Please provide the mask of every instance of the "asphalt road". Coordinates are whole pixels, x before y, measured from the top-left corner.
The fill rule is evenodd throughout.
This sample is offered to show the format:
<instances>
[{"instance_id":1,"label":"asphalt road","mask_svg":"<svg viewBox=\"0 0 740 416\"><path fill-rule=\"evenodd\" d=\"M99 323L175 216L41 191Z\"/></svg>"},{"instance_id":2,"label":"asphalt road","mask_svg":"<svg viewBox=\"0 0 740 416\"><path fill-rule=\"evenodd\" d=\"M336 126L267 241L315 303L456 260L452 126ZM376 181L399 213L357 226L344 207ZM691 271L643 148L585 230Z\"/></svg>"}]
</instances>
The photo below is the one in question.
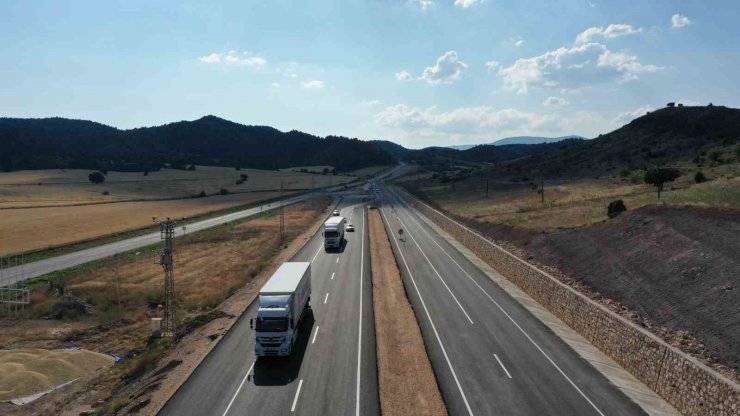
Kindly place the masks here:
<instances>
[{"instance_id":1,"label":"asphalt road","mask_svg":"<svg viewBox=\"0 0 740 416\"><path fill-rule=\"evenodd\" d=\"M355 225L355 233L346 233L346 245L341 252L325 252L321 233L317 233L292 260L312 262L312 281L311 310L303 321L294 353L290 358L274 357L254 359L254 333L248 321L256 315L257 303L253 303L160 412L164 415L361 415L380 415L379 405L369 252L364 206L359 197L345 197L340 212Z\"/></svg>"},{"instance_id":2,"label":"asphalt road","mask_svg":"<svg viewBox=\"0 0 740 416\"><path fill-rule=\"evenodd\" d=\"M383 187L381 210L408 293L421 327L426 346L445 402L451 415L636 415L644 412L544 325L492 281L391 193ZM403 229L403 241L399 240L399 229Z\"/></svg>"}]
</instances>

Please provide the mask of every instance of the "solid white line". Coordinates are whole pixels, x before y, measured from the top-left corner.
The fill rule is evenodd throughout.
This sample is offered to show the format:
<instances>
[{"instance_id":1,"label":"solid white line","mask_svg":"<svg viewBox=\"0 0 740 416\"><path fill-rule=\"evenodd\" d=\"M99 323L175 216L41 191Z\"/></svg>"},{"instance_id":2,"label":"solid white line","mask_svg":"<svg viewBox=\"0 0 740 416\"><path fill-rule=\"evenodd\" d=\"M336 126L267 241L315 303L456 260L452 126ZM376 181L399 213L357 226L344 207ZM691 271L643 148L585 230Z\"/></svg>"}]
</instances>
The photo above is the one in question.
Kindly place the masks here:
<instances>
[{"instance_id":1,"label":"solid white line","mask_svg":"<svg viewBox=\"0 0 740 416\"><path fill-rule=\"evenodd\" d=\"M242 388L249 375L253 369L255 363L253 360L253 362L246 373L237 389L229 403L222 416L226 416L226 415L231 407L238 394Z\"/></svg>"},{"instance_id":2,"label":"solid white line","mask_svg":"<svg viewBox=\"0 0 740 416\"><path fill-rule=\"evenodd\" d=\"M323 303L326 304L329 296L329 294L327 291L325 298L325 299Z\"/></svg>"},{"instance_id":3,"label":"solid white line","mask_svg":"<svg viewBox=\"0 0 740 416\"><path fill-rule=\"evenodd\" d=\"M333 280L335 275L335 272L333 272L331 276L331 280Z\"/></svg>"},{"instance_id":4,"label":"solid white line","mask_svg":"<svg viewBox=\"0 0 740 416\"><path fill-rule=\"evenodd\" d=\"M298 386L294 399L291 409L291 412L294 412L296 407L297 402L301 389L303 381L302 379L301 379Z\"/></svg>"},{"instance_id":5,"label":"solid white line","mask_svg":"<svg viewBox=\"0 0 740 416\"><path fill-rule=\"evenodd\" d=\"M511 379L512 377L504 365L496 354L494 352L494 356L497 361L508 377L509 378Z\"/></svg>"},{"instance_id":6,"label":"solid white line","mask_svg":"<svg viewBox=\"0 0 740 416\"><path fill-rule=\"evenodd\" d=\"M317 326L311 343L314 344L319 330L319 326Z\"/></svg>"},{"instance_id":7,"label":"solid white line","mask_svg":"<svg viewBox=\"0 0 740 416\"><path fill-rule=\"evenodd\" d=\"M446 283L425 253L413 236L408 230L408 229L399 216L398 221L401 223L402 227L406 229L406 234L412 239L419 250L431 267L450 294L471 324L473 324L472 320L461 304L457 298Z\"/></svg>"},{"instance_id":8,"label":"solid white line","mask_svg":"<svg viewBox=\"0 0 740 416\"><path fill-rule=\"evenodd\" d=\"M402 260L406 268L410 278L414 286L416 292L420 300L426 315L429 321L439 345L458 388L470 416L474 415L473 414L464 392L452 365L440 337L438 333L417 285L403 254L394 233L388 233L393 236L393 240L397 247ZM380 209L381 215L385 218L384 212ZM386 217L385 221L390 225Z\"/></svg>"},{"instance_id":9,"label":"solid white line","mask_svg":"<svg viewBox=\"0 0 740 416\"><path fill-rule=\"evenodd\" d=\"M362 222L361 245L360 277L360 294L359 311L358 334L357 372L356 379L356 416L360 416L360 393L361 371L362 331L362 319L363 287L364 259L364 238L366 226L365 221L364 206L362 209Z\"/></svg>"},{"instance_id":10,"label":"solid white line","mask_svg":"<svg viewBox=\"0 0 740 416\"><path fill-rule=\"evenodd\" d=\"M323 244L319 246L318 249L313 257L311 261L312 264L316 258L321 250L323 246Z\"/></svg>"},{"instance_id":11,"label":"solid white line","mask_svg":"<svg viewBox=\"0 0 740 416\"><path fill-rule=\"evenodd\" d=\"M508 313L503 308L486 290L482 288L474 278L443 248L426 232L419 222L416 223L420 225L420 227L429 237L452 261L494 304L519 330L536 348L578 392L600 415L604 416L603 412L588 398L585 394L565 373L550 357ZM396 199L403 203L400 199L396 195ZM416 221L413 217L412 220ZM410 210L407 205L407 209Z\"/></svg>"}]
</instances>

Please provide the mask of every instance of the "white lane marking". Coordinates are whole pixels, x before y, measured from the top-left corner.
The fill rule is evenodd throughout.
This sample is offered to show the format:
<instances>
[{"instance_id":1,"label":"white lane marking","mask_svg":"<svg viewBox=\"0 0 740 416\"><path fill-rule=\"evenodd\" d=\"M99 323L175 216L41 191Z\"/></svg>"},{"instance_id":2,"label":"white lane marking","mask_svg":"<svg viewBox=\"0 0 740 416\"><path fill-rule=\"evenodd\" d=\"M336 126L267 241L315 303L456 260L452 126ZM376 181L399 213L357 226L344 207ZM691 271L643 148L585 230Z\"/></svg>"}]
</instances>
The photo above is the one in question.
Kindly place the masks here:
<instances>
[{"instance_id":1,"label":"white lane marking","mask_svg":"<svg viewBox=\"0 0 740 416\"><path fill-rule=\"evenodd\" d=\"M252 371L255 364L254 360L247 372L243 378L232 398L229 403L222 416L226 416L232 405L238 394L242 388L249 375Z\"/></svg>"},{"instance_id":2,"label":"white lane marking","mask_svg":"<svg viewBox=\"0 0 740 416\"><path fill-rule=\"evenodd\" d=\"M323 244L319 246L318 249L313 257L311 261L312 264L316 258L321 250L323 246Z\"/></svg>"},{"instance_id":3,"label":"white lane marking","mask_svg":"<svg viewBox=\"0 0 740 416\"><path fill-rule=\"evenodd\" d=\"M326 304L329 296L329 293L327 292L323 303Z\"/></svg>"},{"instance_id":4,"label":"white lane marking","mask_svg":"<svg viewBox=\"0 0 740 416\"><path fill-rule=\"evenodd\" d=\"M333 280L335 275L335 272L333 272L331 276L331 280Z\"/></svg>"},{"instance_id":5,"label":"white lane marking","mask_svg":"<svg viewBox=\"0 0 740 416\"><path fill-rule=\"evenodd\" d=\"M364 259L364 238L366 226L365 221L364 206L362 209L362 222L361 245L360 279L360 299L359 306L358 339L357 367L356 384L356 416L360 416L360 393L361 371L362 331L362 319L363 287Z\"/></svg>"},{"instance_id":6,"label":"white lane marking","mask_svg":"<svg viewBox=\"0 0 740 416\"><path fill-rule=\"evenodd\" d=\"M494 352L494 356L498 363L504 371L508 377L509 378L511 379L512 377L511 375L506 368L497 355Z\"/></svg>"},{"instance_id":7,"label":"white lane marking","mask_svg":"<svg viewBox=\"0 0 740 416\"><path fill-rule=\"evenodd\" d=\"M291 412L294 412L296 407L297 402L301 389L303 381L302 379L301 379L298 386L294 399L291 409Z\"/></svg>"},{"instance_id":8,"label":"white lane marking","mask_svg":"<svg viewBox=\"0 0 740 416\"><path fill-rule=\"evenodd\" d=\"M439 335L421 294L409 267L407 263L396 238L395 234L389 233L393 236L393 240L397 247L400 255L422 305L443 354L450 370L470 416L474 416L457 376L451 363L448 355ZM390 225L381 208L380 211L386 222Z\"/></svg>"},{"instance_id":9,"label":"white lane marking","mask_svg":"<svg viewBox=\"0 0 740 416\"><path fill-rule=\"evenodd\" d=\"M397 219L405 230L408 230L404 233L409 236L418 248L419 250L440 280L448 291L459 307L471 324L473 324L472 320L457 298L432 263L418 243L400 218Z\"/></svg>"},{"instance_id":10,"label":"white lane marking","mask_svg":"<svg viewBox=\"0 0 740 416\"><path fill-rule=\"evenodd\" d=\"M430 238L450 259L494 304L517 328L536 348L579 393L600 415L604 416L603 412L588 398L585 394L565 373L551 358L529 335L504 309L486 290L482 288L474 278L443 248L426 232L423 227L420 227ZM400 199L396 195L396 199L400 201ZM416 221L413 217L412 220Z\"/></svg>"},{"instance_id":11,"label":"white lane marking","mask_svg":"<svg viewBox=\"0 0 740 416\"><path fill-rule=\"evenodd\" d=\"M336 262L337 263L339 263L339 259L341 258L337 257Z\"/></svg>"},{"instance_id":12,"label":"white lane marking","mask_svg":"<svg viewBox=\"0 0 740 416\"><path fill-rule=\"evenodd\" d=\"M311 343L314 344L316 340L316 336L317 336L319 330L319 326L317 326Z\"/></svg>"}]
</instances>

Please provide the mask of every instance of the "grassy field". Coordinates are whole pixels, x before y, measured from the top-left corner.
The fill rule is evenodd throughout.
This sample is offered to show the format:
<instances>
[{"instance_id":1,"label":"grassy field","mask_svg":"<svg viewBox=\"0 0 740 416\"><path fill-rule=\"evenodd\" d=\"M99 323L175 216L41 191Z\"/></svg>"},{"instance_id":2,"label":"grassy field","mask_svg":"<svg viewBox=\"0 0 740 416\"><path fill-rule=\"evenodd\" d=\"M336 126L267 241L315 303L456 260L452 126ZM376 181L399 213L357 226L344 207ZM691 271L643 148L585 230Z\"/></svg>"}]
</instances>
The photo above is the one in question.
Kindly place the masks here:
<instances>
[{"instance_id":1,"label":"grassy field","mask_svg":"<svg viewBox=\"0 0 740 416\"><path fill-rule=\"evenodd\" d=\"M47 170L0 173L0 255L29 251L43 250L147 227L152 224L152 217L190 217L250 204L278 197L281 181L284 189L284 195L309 189L355 181L356 176L334 176L285 171L274 171L197 166L195 171L165 169L147 174L124 172L108 172L105 183L97 185L90 183L87 177L89 170ZM246 182L237 185L240 175L247 175ZM203 191L207 197L191 198ZM219 195L223 188L229 195Z\"/></svg>"},{"instance_id":2,"label":"grassy field","mask_svg":"<svg viewBox=\"0 0 740 416\"><path fill-rule=\"evenodd\" d=\"M444 184L432 180L428 175L409 178L402 182L423 193L426 197L446 210L462 216L497 224L503 224L537 232L548 232L590 225L607 219L607 204L616 199L622 199L629 210L657 203L680 206L696 206L740 209L740 164L731 164L703 170L710 180L703 183L694 183L693 173L686 174L667 186L659 201L654 187L644 184L634 184L625 179L614 178L589 179L569 181L546 181L544 205L539 192L539 183L489 182L489 196L485 195L485 182L479 178Z\"/></svg>"},{"instance_id":3,"label":"grassy field","mask_svg":"<svg viewBox=\"0 0 740 416\"><path fill-rule=\"evenodd\" d=\"M115 202L137 200L155 200L191 197L202 192L208 195L217 194L222 188L234 193L279 190L281 181L285 190L302 190L348 182L356 178L349 176L336 176L320 175L290 171L276 171L245 169L237 171L233 168L197 166L195 171L164 169L150 172L146 177L140 172L109 172L103 184L91 184L88 179L89 170L46 170L0 173L0 208L76 205L88 203ZM247 175L246 181L240 185L235 183L241 179L240 175Z\"/></svg>"},{"instance_id":4,"label":"grassy field","mask_svg":"<svg viewBox=\"0 0 740 416\"><path fill-rule=\"evenodd\" d=\"M31 305L26 311L27 319L5 323L0 334L0 349L19 348L59 348L76 344L92 351L109 352L124 355L146 341L149 318L159 313L156 306L163 301L163 272L161 266L154 264L154 254L159 248L155 246L141 251L140 255L123 255L55 274L54 284L43 283L44 278L32 286ZM257 218L225 225L177 239L174 247L177 253L175 278L180 316L184 320L212 309L241 287L249 283L280 250L278 229L279 219L276 213L266 213ZM328 203L328 199L307 202L288 207L285 211L288 242L315 222ZM61 320L43 320L59 300L60 286L66 294L80 299L92 306L94 313Z\"/></svg>"}]
</instances>

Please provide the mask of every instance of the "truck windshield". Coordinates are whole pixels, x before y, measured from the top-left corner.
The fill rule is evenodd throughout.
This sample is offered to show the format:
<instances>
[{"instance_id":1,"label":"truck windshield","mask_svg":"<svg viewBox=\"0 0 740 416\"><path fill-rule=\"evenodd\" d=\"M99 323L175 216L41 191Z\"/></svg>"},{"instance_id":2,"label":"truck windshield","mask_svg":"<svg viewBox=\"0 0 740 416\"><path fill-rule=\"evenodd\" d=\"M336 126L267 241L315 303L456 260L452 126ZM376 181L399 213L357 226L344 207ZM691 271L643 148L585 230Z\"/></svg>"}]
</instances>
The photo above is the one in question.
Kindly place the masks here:
<instances>
[{"instance_id":1,"label":"truck windshield","mask_svg":"<svg viewBox=\"0 0 740 416\"><path fill-rule=\"evenodd\" d=\"M325 237L328 238L334 238L338 237L338 234L340 234L336 231L326 231L325 233Z\"/></svg>"},{"instance_id":2,"label":"truck windshield","mask_svg":"<svg viewBox=\"0 0 740 416\"><path fill-rule=\"evenodd\" d=\"M256 321L256 331L261 332L285 332L288 328L288 323L286 318L258 318Z\"/></svg>"}]
</instances>

